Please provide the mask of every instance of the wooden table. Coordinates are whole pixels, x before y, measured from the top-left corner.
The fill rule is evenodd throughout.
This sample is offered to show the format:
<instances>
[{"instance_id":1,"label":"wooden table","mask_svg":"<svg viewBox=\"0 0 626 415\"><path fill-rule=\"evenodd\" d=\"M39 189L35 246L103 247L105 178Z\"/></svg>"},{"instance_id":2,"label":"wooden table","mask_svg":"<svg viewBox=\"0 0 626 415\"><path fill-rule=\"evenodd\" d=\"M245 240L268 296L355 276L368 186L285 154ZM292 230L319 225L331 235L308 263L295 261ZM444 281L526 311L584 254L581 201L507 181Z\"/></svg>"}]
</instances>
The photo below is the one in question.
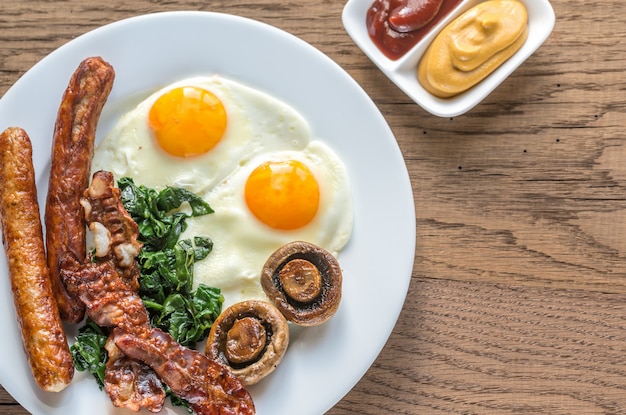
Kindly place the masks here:
<instances>
[{"instance_id":1,"label":"wooden table","mask_svg":"<svg viewBox=\"0 0 626 415\"><path fill-rule=\"evenodd\" d=\"M333 415L356 414L626 414L626 147L624 137L626 114L626 3L621 0L551 0L558 19L549 40L487 99L468 114L450 119L431 116L411 101L376 69L345 33L340 20L343 1L297 1L251 0L245 2L178 0L164 2L145 0L3 1L0 7L0 95L34 64L61 45L98 26L138 14L179 9L221 11L253 18L291 32L325 52L360 83L383 113L396 136L407 163L414 191L417 221L417 243L413 275L406 302L393 333L377 360L357 385L328 413ZM26 414L4 390L0 390L0 414Z\"/></svg>"}]
</instances>

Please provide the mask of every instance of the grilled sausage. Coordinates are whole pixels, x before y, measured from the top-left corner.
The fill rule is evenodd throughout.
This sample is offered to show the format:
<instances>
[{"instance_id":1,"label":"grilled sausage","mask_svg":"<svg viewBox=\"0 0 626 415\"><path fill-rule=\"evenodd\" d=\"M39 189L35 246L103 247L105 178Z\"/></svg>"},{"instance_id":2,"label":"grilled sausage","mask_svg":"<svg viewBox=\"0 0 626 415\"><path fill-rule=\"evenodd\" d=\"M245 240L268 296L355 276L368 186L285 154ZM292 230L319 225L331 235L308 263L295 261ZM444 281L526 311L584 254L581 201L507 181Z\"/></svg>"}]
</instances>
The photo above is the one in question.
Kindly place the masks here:
<instances>
[{"instance_id":1,"label":"grilled sausage","mask_svg":"<svg viewBox=\"0 0 626 415\"><path fill-rule=\"evenodd\" d=\"M84 306L79 299L71 296L64 287L59 275L59 266L64 255L73 255L76 260L84 262L86 254L86 232L82 208L80 202L83 192L89 186L96 128L103 107L111 90L115 74L113 68L99 57L91 57L82 61L72 76L62 98L54 130L50 174L45 214L47 259L54 293L63 320L72 323L79 323L84 315Z\"/></svg>"},{"instance_id":2,"label":"grilled sausage","mask_svg":"<svg viewBox=\"0 0 626 415\"><path fill-rule=\"evenodd\" d=\"M45 391L59 391L66 387L73 378L74 366L56 303L54 299L45 256L42 227L36 189L32 159L32 147L29 137L22 128L7 128L0 136L0 213L3 241L8 264L11 285L18 322L20 328L25 351L36 383Z\"/></svg>"}]
</instances>

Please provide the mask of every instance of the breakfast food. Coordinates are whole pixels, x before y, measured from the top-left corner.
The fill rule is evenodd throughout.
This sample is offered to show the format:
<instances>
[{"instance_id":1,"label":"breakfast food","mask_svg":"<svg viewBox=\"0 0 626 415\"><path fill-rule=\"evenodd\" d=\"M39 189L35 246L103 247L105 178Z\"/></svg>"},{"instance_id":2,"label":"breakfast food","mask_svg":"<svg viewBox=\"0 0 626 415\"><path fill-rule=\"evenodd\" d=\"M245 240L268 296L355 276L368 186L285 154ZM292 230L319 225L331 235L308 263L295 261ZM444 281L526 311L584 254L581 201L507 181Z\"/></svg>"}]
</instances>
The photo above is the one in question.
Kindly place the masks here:
<instances>
[{"instance_id":1,"label":"breakfast food","mask_svg":"<svg viewBox=\"0 0 626 415\"><path fill-rule=\"evenodd\" d=\"M517 0L490 0L478 4L464 13L443 29L434 40L424 54L418 66L418 80L429 93L441 98L448 98L459 94L473 87L484 79L518 51L526 41L528 34L528 15L525 6Z\"/></svg>"},{"instance_id":2,"label":"breakfast food","mask_svg":"<svg viewBox=\"0 0 626 415\"><path fill-rule=\"evenodd\" d=\"M166 393L165 388L161 380L148 365L124 355L115 344L113 336L109 336L105 344L105 348L108 355L104 378L104 389L115 407L126 408L134 412L146 409L154 413L161 412L166 399Z\"/></svg>"},{"instance_id":3,"label":"breakfast food","mask_svg":"<svg viewBox=\"0 0 626 415\"><path fill-rule=\"evenodd\" d=\"M44 249L43 234L37 197L30 139L25 131L19 128L9 128L0 135L0 217L2 224L2 233L15 307L25 352L35 381L42 390L52 392L62 391L71 381L74 373L74 366L52 290Z\"/></svg>"},{"instance_id":4,"label":"breakfast food","mask_svg":"<svg viewBox=\"0 0 626 415\"><path fill-rule=\"evenodd\" d=\"M115 187L112 175L108 172L99 171L94 173L91 184L85 191L81 200L86 223L94 233L95 247L86 263L80 263L71 255L63 255L60 266L60 277L69 293L83 302L89 318L101 327L120 327L134 331L149 327L149 317L143 302L137 293L139 288L139 272L135 259L142 245L138 240L138 227L125 210L120 199L120 190ZM103 388L115 406L134 410L147 409L152 412L161 411L165 400L165 388L149 366L123 355L110 336L106 340L105 348L108 355L101 380ZM75 347L81 342L78 338L71 350L75 353ZM83 364L78 361L75 366L81 371Z\"/></svg>"},{"instance_id":5,"label":"breakfast food","mask_svg":"<svg viewBox=\"0 0 626 415\"><path fill-rule=\"evenodd\" d=\"M68 294L59 277L59 266L63 255L72 255L79 261L84 261L86 253L86 232L79 202L83 191L89 185L96 127L103 107L112 87L114 76L114 69L99 57L91 57L82 61L72 76L62 98L54 130L51 161L51 166L45 212L47 262L49 267L53 291L63 320L72 323L79 323L84 315L84 307L80 301Z\"/></svg>"},{"instance_id":6,"label":"breakfast food","mask_svg":"<svg viewBox=\"0 0 626 415\"><path fill-rule=\"evenodd\" d=\"M200 415L230 414L235 415L252 415L256 412L251 396L239 380L223 365L194 350L183 347L174 341L170 335L158 329L150 329L138 336L115 328L113 333L115 344L128 356L141 361L150 366L155 372L170 388L176 395L186 400L195 414Z\"/></svg>"},{"instance_id":7,"label":"breakfast food","mask_svg":"<svg viewBox=\"0 0 626 415\"><path fill-rule=\"evenodd\" d=\"M113 68L100 58L88 58L76 69L63 96L56 123L45 218L47 228L48 262L45 257L43 233L38 213L30 142L22 129L7 130L0 145L0 179L8 183L0 190L4 237L18 313L29 358L43 365L53 361L58 366L41 375L33 364L34 376L44 390L59 390L71 381L74 368L91 371L116 407L160 412L168 390L196 414L255 414L254 402L244 386L256 383L278 366L290 340L287 320L273 304L255 298L268 299L259 279L262 267L270 253L294 238L311 239L329 250L317 249L334 258L347 242L352 230L352 204L345 168L336 154L325 144L312 140L308 125L298 112L271 96L217 76L183 81L157 92L124 117L98 148L92 163L96 125L113 83ZM213 261L206 268L198 267L196 289L166 295L201 312L198 331L183 342L177 334L159 325L148 308L162 305L142 297L144 260L170 271L184 261L180 283L192 286L194 261L204 259L208 253ZM61 321L80 323L86 313L87 319L70 351L75 352L80 336L92 329L99 335L97 350L79 356L98 359L87 369L79 359L72 361ZM216 336L225 335L227 363L193 349L219 315L220 321L233 323L228 330L215 326ZM172 254L146 250L144 218L160 228L171 225L163 242L180 249ZM332 282L322 277L322 297L340 301L341 273L334 272ZM299 322L303 325L320 324L336 311L337 304L321 306L323 317ZM234 305L221 317L223 298L220 288ZM125 202L138 205L139 222L126 209ZM87 246L86 224L91 232L93 246ZM211 253L214 242L196 234L210 234L218 248ZM12 201L18 196L21 200L20 213ZM15 225L25 227L27 233L18 235ZM173 300L166 313L177 314ZM238 372L242 364L251 363L249 370ZM37 339L54 335L45 345ZM288 288L293 285L289 277L283 281ZM219 207L215 213L207 201ZM162 190L146 189L144 183ZM60 382L50 384L52 375ZM114 174L120 180L115 188ZM310 302L321 305L313 296Z\"/></svg>"},{"instance_id":8,"label":"breakfast food","mask_svg":"<svg viewBox=\"0 0 626 415\"><path fill-rule=\"evenodd\" d=\"M125 356L141 362L150 367L167 386L179 397L186 400L197 415L212 415L218 413L247 415L255 413L253 401L239 380L222 365L208 358L198 351L181 346L167 333L149 326L147 312L142 301L125 279L121 277L109 261L95 264L68 264L63 270L69 289L86 303L88 315L99 325L112 328L111 339Z\"/></svg>"},{"instance_id":9,"label":"breakfast food","mask_svg":"<svg viewBox=\"0 0 626 415\"><path fill-rule=\"evenodd\" d=\"M261 276L261 284L266 294L288 321L301 326L313 326L321 324L330 319L338 309L342 293L342 271L337 259L330 253L322 248L310 243L301 241L295 241L280 248L269 257L263 268Z\"/></svg>"},{"instance_id":10,"label":"breakfast food","mask_svg":"<svg viewBox=\"0 0 626 415\"><path fill-rule=\"evenodd\" d=\"M213 325L206 343L205 354L210 358L220 362L228 367L234 375L238 377L244 385L251 385L255 384L272 372L280 363L287 349L289 341L289 327L286 319L275 306L268 302L256 300L247 300L235 304L223 311Z\"/></svg>"},{"instance_id":11,"label":"breakfast food","mask_svg":"<svg viewBox=\"0 0 626 415\"><path fill-rule=\"evenodd\" d=\"M301 151L286 151L260 155L238 169L228 178L206 195L206 200L216 209L213 214L193 221L184 235L201 234L210 235L215 244L211 255L196 265L196 278L208 285L220 287L225 298L225 306L247 299L268 299L259 284L260 272L267 258L278 248L294 240L304 240L320 245L337 256L349 239L352 229L352 209L349 184L343 165L329 147L320 142L314 141ZM312 218L307 210L313 208Z\"/></svg>"},{"instance_id":12,"label":"breakfast food","mask_svg":"<svg viewBox=\"0 0 626 415\"><path fill-rule=\"evenodd\" d=\"M107 172L96 172L89 187L84 192L80 202L84 209L85 220L91 229L97 229L95 237L98 248L84 262L80 262L70 255L63 256L60 269L61 279L70 294L83 302L87 309L87 315L101 327L124 327L129 330L149 325L148 314L141 299L137 294L139 287L138 276L139 272L134 259L142 246L137 240L138 228L127 213L119 199L119 189L115 188L112 175Z\"/></svg>"},{"instance_id":13,"label":"breakfast food","mask_svg":"<svg viewBox=\"0 0 626 415\"><path fill-rule=\"evenodd\" d=\"M65 255L61 275L70 293L81 299L86 306L88 317L98 325L107 328L118 327L133 333L150 329L148 314L141 299L137 294L133 282L121 275L113 262L109 260L105 262L80 264L70 256ZM165 398L164 388L160 381L155 380L153 370L130 359L117 349L111 336L108 336L106 347L109 353L104 372L103 386L105 391L115 406L136 410L144 408L157 413L163 406Z\"/></svg>"},{"instance_id":14,"label":"breakfast food","mask_svg":"<svg viewBox=\"0 0 626 415\"><path fill-rule=\"evenodd\" d=\"M375 0L367 11L365 23L371 40L386 57L393 60L399 59L403 56L429 33L433 28L439 22L461 3L461 0Z\"/></svg>"},{"instance_id":15,"label":"breakfast food","mask_svg":"<svg viewBox=\"0 0 626 415\"><path fill-rule=\"evenodd\" d=\"M124 115L96 148L91 171L110 170L118 180L123 177L132 177L136 183L152 188L162 188L168 185L182 187L200 195L223 180L239 165L256 153L303 148L308 138L308 126L300 115L275 99L231 80L217 76L196 77L173 83L153 93L133 109ZM223 127L215 128L216 123ZM167 122L168 116L173 121Z\"/></svg>"},{"instance_id":16,"label":"breakfast food","mask_svg":"<svg viewBox=\"0 0 626 415\"><path fill-rule=\"evenodd\" d=\"M139 289L137 280L138 270L135 259L143 245L138 240L139 233L137 224L124 209L120 194L120 189L116 187L113 176L110 172L98 171L93 174L91 184L84 192L79 202L84 210L84 217L88 228L92 231L94 239L94 249L93 256L100 261L111 260L121 271L124 276L133 282L135 289Z\"/></svg>"},{"instance_id":17,"label":"breakfast food","mask_svg":"<svg viewBox=\"0 0 626 415\"><path fill-rule=\"evenodd\" d=\"M94 156L93 169L109 169L117 179L131 177L138 184L161 189L167 186L179 186L197 194L209 203L214 210L212 214L189 219L181 239L207 234L213 241L212 254L194 266L194 282L219 287L225 299L224 307L249 299L268 300L259 282L261 268L271 253L283 245L297 239L310 241L337 255L350 238L353 218L351 194L345 167L337 155L327 145L311 138L311 132L304 118L295 110L272 96L220 76L193 78L174 83L154 93L123 117L97 148ZM186 155L190 150L179 152L163 141L191 141L191 148L200 149L202 141L217 141L210 149L202 148L203 154ZM170 116L177 114L182 121L175 131L168 127L163 115L153 115L164 111L161 98L167 96ZM216 131L199 126L198 118L224 125L224 116L226 128ZM217 106L214 97L222 104ZM170 134L175 138L165 139Z\"/></svg>"},{"instance_id":18,"label":"breakfast food","mask_svg":"<svg viewBox=\"0 0 626 415\"><path fill-rule=\"evenodd\" d=\"M127 231L115 232L128 218L128 214L119 201L119 189L114 188L112 176L109 172L97 172L90 187L85 191L83 203L89 224L99 223L106 229L115 243L106 243L107 249L102 256L80 263L72 255L65 255L62 260L61 276L70 294L80 299L85 305L88 317L98 325L110 329L107 349L114 352L109 356L121 364L107 363L105 379L105 389L114 403L129 408L144 408L157 413L161 408L164 395L160 389L161 382L155 382L150 370L145 370L139 363L150 369L180 398L184 399L197 415L212 415L217 413L246 415L256 413L251 397L239 380L224 366L199 352L180 345L171 335L151 326L147 310L137 291L138 268L126 266L127 255L115 255L116 248L130 246L126 251L134 261L138 229L132 226ZM138 373L142 378L123 378Z\"/></svg>"}]
</instances>

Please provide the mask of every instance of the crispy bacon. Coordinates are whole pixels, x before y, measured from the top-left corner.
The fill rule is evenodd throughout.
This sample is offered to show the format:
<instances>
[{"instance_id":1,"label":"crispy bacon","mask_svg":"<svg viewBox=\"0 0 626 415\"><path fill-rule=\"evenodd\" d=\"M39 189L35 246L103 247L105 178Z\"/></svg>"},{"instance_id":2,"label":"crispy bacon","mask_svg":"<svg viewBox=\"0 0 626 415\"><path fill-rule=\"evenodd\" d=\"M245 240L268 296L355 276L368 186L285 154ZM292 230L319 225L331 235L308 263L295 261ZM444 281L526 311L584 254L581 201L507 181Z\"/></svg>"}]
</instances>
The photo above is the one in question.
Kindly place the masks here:
<instances>
[{"instance_id":1,"label":"crispy bacon","mask_svg":"<svg viewBox=\"0 0 626 415\"><path fill-rule=\"evenodd\" d=\"M152 412L158 412L162 409L165 399L165 391L162 382L151 368L138 360L130 358L122 353L113 340L113 336L109 336L105 347L108 353L109 359L106 367L104 383L105 390L115 406L129 409L136 412L144 408Z\"/></svg>"},{"instance_id":2,"label":"crispy bacon","mask_svg":"<svg viewBox=\"0 0 626 415\"><path fill-rule=\"evenodd\" d=\"M96 263L80 264L70 254L62 260L61 277L69 293L76 296L85 304L87 315L101 327L122 327L131 331L149 327L149 318L146 308L129 279L123 278L111 261ZM154 373L149 367L124 355L112 341L108 341L106 346L109 356L105 370L104 388L106 392L115 406L122 407L135 411L145 408L152 412L159 412L165 402L165 392L163 386Z\"/></svg>"},{"instance_id":3,"label":"crispy bacon","mask_svg":"<svg viewBox=\"0 0 626 415\"><path fill-rule=\"evenodd\" d=\"M96 252L96 262L81 264L70 254L63 258L61 277L69 293L79 298L85 304L87 315L99 325L114 328L106 346L110 358L105 376L105 389L115 405L137 411L142 408L155 412L162 406L161 389L151 376L148 367L181 398L187 400L197 415L253 415L255 411L252 399L240 381L224 366L199 352L180 345L168 334L150 327L148 313L138 293L137 270L135 258L141 247L137 239L137 226L125 210L119 198L119 189L114 187L113 176L107 172L97 172L81 203L85 211L85 216L91 228L100 233L101 240L100 253ZM127 262L127 256L132 258L132 264Z\"/></svg>"},{"instance_id":4,"label":"crispy bacon","mask_svg":"<svg viewBox=\"0 0 626 415\"><path fill-rule=\"evenodd\" d=\"M126 355L139 360L150 366L175 394L186 400L197 415L251 415L255 414L254 404L250 395L239 380L225 367L216 361L199 352L180 345L167 333L155 328L131 332L126 332L120 328L112 330L115 343Z\"/></svg>"},{"instance_id":5,"label":"crispy bacon","mask_svg":"<svg viewBox=\"0 0 626 415\"><path fill-rule=\"evenodd\" d=\"M138 227L125 209L120 198L120 190L115 185L112 173L105 171L97 171L93 175L91 184L82 197L80 203L84 210L85 218L90 230L94 233L95 247L95 256L98 261L110 261L116 265L127 279L133 280L134 285L139 274L135 259L143 245L138 240Z\"/></svg>"},{"instance_id":6,"label":"crispy bacon","mask_svg":"<svg viewBox=\"0 0 626 415\"><path fill-rule=\"evenodd\" d=\"M168 334L149 326L147 311L141 299L109 262L84 264L72 263L72 256L67 256L67 263L63 264L62 277L70 293L77 296L85 303L87 313L98 325L112 327L115 345L128 357L142 362L149 366L174 393L186 400L197 415L250 415L255 413L253 401L241 382L224 366L199 352L180 345ZM133 396L126 391L141 388L136 383L136 377L128 375L126 364L120 361L119 365L110 363L109 368L119 370L114 374L107 374L111 384L107 390L114 403L123 404L132 409L121 396ZM141 406L150 401L140 397ZM118 355L114 354L113 359L119 359ZM140 405L137 401L129 401L135 404Z\"/></svg>"},{"instance_id":7,"label":"crispy bacon","mask_svg":"<svg viewBox=\"0 0 626 415\"><path fill-rule=\"evenodd\" d=\"M62 258L60 276L69 293L82 301L85 305L88 316L99 325L105 327L125 327L130 330L149 326L149 317L141 299L137 293L139 287L138 278L139 272L135 258L142 246L138 239L138 227L124 208L120 198L120 190L115 187L113 176L110 172L99 171L94 173L91 184L82 197L80 203L84 209L85 219L90 229L94 232L96 245L95 262L80 264L71 254ZM106 346L109 356L105 370L104 389L115 406L137 411L145 408L153 413L162 410L165 399L165 389L152 369L139 361L126 357L116 346L110 338Z\"/></svg>"},{"instance_id":8,"label":"crispy bacon","mask_svg":"<svg viewBox=\"0 0 626 415\"><path fill-rule=\"evenodd\" d=\"M110 261L95 263L80 264L70 255L63 257L62 264L61 277L69 293L81 299L86 307L87 315L101 327L124 327L130 330L143 326L149 326L149 319L147 311L140 297L129 281L122 277Z\"/></svg>"}]
</instances>

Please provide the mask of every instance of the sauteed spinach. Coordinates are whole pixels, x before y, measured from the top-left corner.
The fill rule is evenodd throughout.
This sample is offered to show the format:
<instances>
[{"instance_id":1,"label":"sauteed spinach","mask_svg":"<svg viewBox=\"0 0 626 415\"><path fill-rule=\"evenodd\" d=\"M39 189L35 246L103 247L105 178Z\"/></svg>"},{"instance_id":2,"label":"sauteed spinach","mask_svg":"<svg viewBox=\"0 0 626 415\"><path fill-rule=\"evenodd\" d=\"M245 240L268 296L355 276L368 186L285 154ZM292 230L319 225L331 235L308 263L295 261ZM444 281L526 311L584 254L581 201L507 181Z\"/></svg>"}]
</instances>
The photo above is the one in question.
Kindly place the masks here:
<instances>
[{"instance_id":1,"label":"sauteed spinach","mask_svg":"<svg viewBox=\"0 0 626 415\"><path fill-rule=\"evenodd\" d=\"M137 186L131 178L122 178L118 182L124 206L139 227L139 239L144 245L138 258L141 273L139 293L149 311L152 325L169 332L180 344L191 346L205 337L213 322L221 312L223 297L219 289L201 284L193 292L193 266L195 262L203 259L210 254L214 243L207 237L196 237L179 241L179 237L187 227L186 218L213 213L212 208L200 197L182 188L168 187L158 192L142 185ZM188 213L181 208L186 201L192 212Z\"/></svg>"},{"instance_id":2,"label":"sauteed spinach","mask_svg":"<svg viewBox=\"0 0 626 415\"><path fill-rule=\"evenodd\" d=\"M139 293L149 313L151 324L168 332L182 345L192 347L206 336L213 322L220 315L224 299L219 288L198 284L197 289L193 289L193 264L209 255L213 246L211 239L197 236L192 239L178 240L187 227L186 218L213 213L213 209L200 197L182 188L168 187L160 191L142 186L137 186L131 178L123 178L118 181L122 203L139 228L139 240L144 245L137 259L140 270L140 286ZM88 318L81 328L71 349L77 370L88 371L93 374L101 388L103 387L105 365L108 357L104 347L108 333Z\"/></svg>"},{"instance_id":3,"label":"sauteed spinach","mask_svg":"<svg viewBox=\"0 0 626 415\"><path fill-rule=\"evenodd\" d=\"M107 334L92 320L87 318L86 323L80 328L75 342L71 347L71 351L76 369L80 371L87 371L94 376L100 388L104 386L105 367L108 356L105 346L107 338Z\"/></svg>"}]
</instances>

